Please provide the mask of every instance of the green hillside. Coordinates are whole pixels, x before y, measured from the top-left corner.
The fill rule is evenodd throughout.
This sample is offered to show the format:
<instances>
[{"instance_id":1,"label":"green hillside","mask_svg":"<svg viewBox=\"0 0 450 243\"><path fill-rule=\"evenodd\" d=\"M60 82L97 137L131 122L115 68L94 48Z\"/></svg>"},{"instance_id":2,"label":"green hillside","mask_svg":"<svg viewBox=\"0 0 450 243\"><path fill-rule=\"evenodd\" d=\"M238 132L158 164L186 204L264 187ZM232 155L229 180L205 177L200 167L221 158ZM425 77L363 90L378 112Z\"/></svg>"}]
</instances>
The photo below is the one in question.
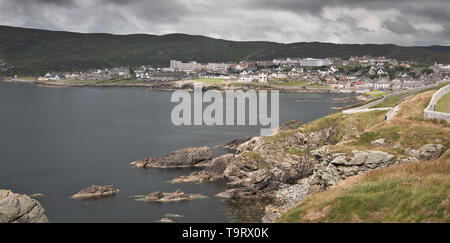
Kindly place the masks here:
<instances>
[{"instance_id":1,"label":"green hillside","mask_svg":"<svg viewBox=\"0 0 450 243\"><path fill-rule=\"evenodd\" d=\"M0 59L5 59L16 66L18 74L33 74L49 71L68 71L117 66L136 66L146 64L157 66L168 66L170 59L189 61L194 60L200 62L219 61L262 60L269 60L279 57L340 57L347 58L353 55L366 55L394 57L400 60L413 60L430 63L439 62L450 62L450 53L411 47L401 47L394 45L348 45L324 43L304 43L284 44L269 42L239 42L215 39L206 37L181 34L173 34L160 36L140 34L126 35L98 34L88 34L30 29L4 26L0 26Z\"/></svg>"}]
</instances>

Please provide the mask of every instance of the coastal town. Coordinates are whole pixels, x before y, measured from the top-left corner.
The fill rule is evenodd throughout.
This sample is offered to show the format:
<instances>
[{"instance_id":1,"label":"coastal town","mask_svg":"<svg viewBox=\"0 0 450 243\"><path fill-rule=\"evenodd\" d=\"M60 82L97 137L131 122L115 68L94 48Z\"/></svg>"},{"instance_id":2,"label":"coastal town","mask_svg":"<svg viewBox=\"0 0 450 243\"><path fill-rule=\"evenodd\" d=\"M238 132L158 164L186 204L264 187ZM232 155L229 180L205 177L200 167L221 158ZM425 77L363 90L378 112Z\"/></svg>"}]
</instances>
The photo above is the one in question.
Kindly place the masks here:
<instances>
[{"instance_id":1,"label":"coastal town","mask_svg":"<svg viewBox=\"0 0 450 243\"><path fill-rule=\"evenodd\" d=\"M426 65L414 62L404 61L398 61L392 58L363 56L353 56L346 60L341 58L279 58L268 61L241 61L237 63L199 63L194 61L186 62L171 60L168 67L153 67L149 65L144 65L137 67L120 67L97 69L75 72L61 72L55 73L49 72L37 78L38 82L65 81L86 81L109 82L126 80L143 83L161 83L174 81L189 80L199 81L211 84L228 83L234 83L243 87L247 84L262 85L276 87L310 90L328 90L343 93L364 93L372 91L394 91L418 88L444 80L448 80L450 76L450 64L442 64ZM13 67L2 60L0 67L5 70Z\"/></svg>"}]
</instances>

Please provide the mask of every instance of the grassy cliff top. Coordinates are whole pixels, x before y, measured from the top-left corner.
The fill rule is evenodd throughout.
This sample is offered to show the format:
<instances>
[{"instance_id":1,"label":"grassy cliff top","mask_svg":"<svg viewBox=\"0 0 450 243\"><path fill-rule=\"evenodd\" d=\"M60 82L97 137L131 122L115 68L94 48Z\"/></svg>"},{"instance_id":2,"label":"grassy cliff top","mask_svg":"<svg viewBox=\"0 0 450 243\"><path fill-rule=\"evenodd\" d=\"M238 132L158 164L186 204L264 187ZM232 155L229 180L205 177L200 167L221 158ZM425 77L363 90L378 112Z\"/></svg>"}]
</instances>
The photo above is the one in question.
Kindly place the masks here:
<instances>
[{"instance_id":1,"label":"grassy cliff top","mask_svg":"<svg viewBox=\"0 0 450 243\"><path fill-rule=\"evenodd\" d=\"M450 152L448 151L436 161L405 164L380 170L373 171L364 175L352 177L343 181L325 192L314 194L301 203L284 214L279 222L445 222L450 223Z\"/></svg>"},{"instance_id":2,"label":"grassy cliff top","mask_svg":"<svg viewBox=\"0 0 450 243\"><path fill-rule=\"evenodd\" d=\"M282 215L280 222L450 222L450 149L436 161L411 163L370 172L366 174L348 178L324 192L313 194L301 203ZM427 119L423 119L423 111L427 106L435 90L429 90L409 97L400 102L398 114L391 121L384 121L384 114L378 111L349 115L344 115L336 113L317 120L305 125L302 129L319 130L329 126L337 126L343 135L336 145L326 145L333 152L346 152L354 150L379 150L403 157L405 148L417 148L430 143L439 143L450 148L450 125L445 122ZM383 137L390 146L374 147L370 142Z\"/></svg>"}]
</instances>

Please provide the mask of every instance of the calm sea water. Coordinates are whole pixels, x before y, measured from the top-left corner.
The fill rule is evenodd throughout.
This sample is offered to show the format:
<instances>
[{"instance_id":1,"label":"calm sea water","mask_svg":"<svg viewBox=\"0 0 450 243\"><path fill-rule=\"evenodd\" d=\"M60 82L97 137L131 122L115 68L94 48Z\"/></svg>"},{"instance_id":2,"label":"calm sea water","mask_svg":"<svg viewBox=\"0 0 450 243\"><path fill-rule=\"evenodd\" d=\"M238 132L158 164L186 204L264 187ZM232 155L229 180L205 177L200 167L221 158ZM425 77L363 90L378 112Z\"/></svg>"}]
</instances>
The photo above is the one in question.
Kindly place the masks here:
<instances>
[{"instance_id":1,"label":"calm sea water","mask_svg":"<svg viewBox=\"0 0 450 243\"><path fill-rule=\"evenodd\" d=\"M170 121L171 110L175 104L170 102L171 92L158 92L140 88L49 88L26 84L13 84L0 82L0 188L28 194L43 193L45 197L37 199L47 211L47 215L52 222L153 222L162 218L167 213L175 213L185 216L174 220L178 222L231 222L256 221L262 210L261 205L253 201L237 202L214 197L218 193L225 189L224 183L188 184L171 184L166 182L176 177L189 174L193 169L142 169L130 167L129 163L139 158L164 154L180 148L206 145L212 147L223 144L235 138L259 135L259 127L255 126L175 127ZM280 121L297 119L307 122L332 112L332 98L343 96L335 94L280 94ZM188 193L200 193L210 198L178 203L147 203L134 200L133 196L147 194L155 191L170 192L179 188ZM122 191L117 196L94 200L71 200L69 197L81 189L94 184L105 185L114 185ZM215 155L224 154L224 150L214 149Z\"/></svg>"}]
</instances>

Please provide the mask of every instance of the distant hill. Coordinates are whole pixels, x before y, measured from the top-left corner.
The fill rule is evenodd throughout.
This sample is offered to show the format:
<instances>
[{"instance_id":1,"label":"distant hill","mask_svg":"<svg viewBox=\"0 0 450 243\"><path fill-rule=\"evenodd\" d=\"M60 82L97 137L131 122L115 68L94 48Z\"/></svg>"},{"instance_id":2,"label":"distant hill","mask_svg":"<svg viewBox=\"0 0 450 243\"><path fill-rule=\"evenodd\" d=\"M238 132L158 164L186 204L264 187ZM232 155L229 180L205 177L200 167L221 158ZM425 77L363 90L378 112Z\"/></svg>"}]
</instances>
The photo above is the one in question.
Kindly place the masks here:
<instances>
[{"instance_id":1,"label":"distant hill","mask_svg":"<svg viewBox=\"0 0 450 243\"><path fill-rule=\"evenodd\" d=\"M420 48L436 52L441 53L450 53L450 46L442 46L438 45L435 45L431 46L422 46L418 48Z\"/></svg>"},{"instance_id":2,"label":"distant hill","mask_svg":"<svg viewBox=\"0 0 450 243\"><path fill-rule=\"evenodd\" d=\"M391 57L401 60L411 60L430 63L439 62L450 62L450 54L447 47L440 48L426 47L403 47L389 44L383 45L366 44L362 45L321 43L317 42L284 44L272 42L239 42L182 34L171 34L162 36L141 34L123 35L101 34L89 34L21 28L5 26L0 26L0 58L6 60L14 65L19 73L35 74L50 71L69 71L118 66L136 66L146 64L157 66L168 66L170 59L189 61L194 60L200 62L255 60L270 60L280 57L311 57L315 58L334 57L348 58L353 55L366 55Z\"/></svg>"}]
</instances>

